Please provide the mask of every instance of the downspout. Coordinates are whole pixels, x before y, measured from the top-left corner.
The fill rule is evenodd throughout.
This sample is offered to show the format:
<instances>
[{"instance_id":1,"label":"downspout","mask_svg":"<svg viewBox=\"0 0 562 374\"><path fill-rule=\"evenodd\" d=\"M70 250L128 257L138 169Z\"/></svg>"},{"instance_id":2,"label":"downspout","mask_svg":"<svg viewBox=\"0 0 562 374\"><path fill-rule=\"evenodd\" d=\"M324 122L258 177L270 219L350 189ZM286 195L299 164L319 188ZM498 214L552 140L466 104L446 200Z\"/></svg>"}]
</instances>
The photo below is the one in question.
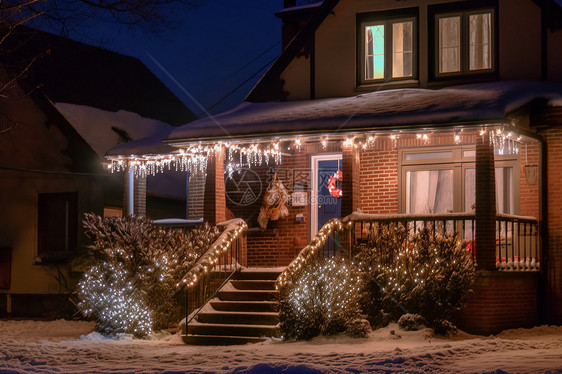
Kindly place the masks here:
<instances>
[{"instance_id":1,"label":"downspout","mask_svg":"<svg viewBox=\"0 0 562 374\"><path fill-rule=\"evenodd\" d=\"M550 314L551 296L548 290L548 268L549 264L548 257L549 240L548 231L548 200L546 197L548 196L547 167L548 160L547 155L547 145L542 138L539 142L539 154L540 174L538 179L539 183L539 233L540 247L541 251L539 283L539 315L541 323L548 323L551 318Z\"/></svg>"}]
</instances>

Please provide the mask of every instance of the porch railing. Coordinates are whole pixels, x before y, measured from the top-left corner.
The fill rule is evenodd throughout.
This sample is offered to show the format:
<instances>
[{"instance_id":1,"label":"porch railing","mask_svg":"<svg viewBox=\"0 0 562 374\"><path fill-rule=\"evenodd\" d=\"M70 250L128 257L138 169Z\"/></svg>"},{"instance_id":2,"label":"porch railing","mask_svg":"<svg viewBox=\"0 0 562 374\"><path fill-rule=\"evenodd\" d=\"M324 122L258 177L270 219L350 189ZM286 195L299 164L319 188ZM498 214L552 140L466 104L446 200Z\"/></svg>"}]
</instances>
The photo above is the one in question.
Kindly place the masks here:
<instances>
[{"instance_id":1,"label":"porch railing","mask_svg":"<svg viewBox=\"0 0 562 374\"><path fill-rule=\"evenodd\" d=\"M323 246L328 242L330 238L333 238L335 244L338 242L338 233L344 232L344 227L340 219L334 218L328 221L318 232L308 245L301 250L298 255L286 268L278 277L276 283L276 288L281 288L304 266L309 263L316 262L323 253Z\"/></svg>"},{"instance_id":2,"label":"porch railing","mask_svg":"<svg viewBox=\"0 0 562 374\"><path fill-rule=\"evenodd\" d=\"M496 266L501 270L540 270L540 248L538 230L538 222L534 217L520 216L504 214L497 214L496 223Z\"/></svg>"},{"instance_id":3,"label":"porch railing","mask_svg":"<svg viewBox=\"0 0 562 374\"><path fill-rule=\"evenodd\" d=\"M356 212L340 220L334 219L327 222L313 239L299 254L279 277L276 286L281 287L301 268L307 263L315 261L322 252L322 247L331 236L339 245L339 252L352 257L355 246L368 243L369 237L372 233L385 227L388 228L392 225L398 225L402 227L403 240L407 243L415 233L425 227L430 228L433 233L459 233L462 239L466 241L467 248L475 259L476 252L474 236L475 232L475 212L441 214L368 214ZM497 214L496 225L496 267L500 270L513 270L517 271L532 270L540 270L540 249L538 237L538 221L532 217ZM383 236L381 240L391 240L390 236Z\"/></svg>"},{"instance_id":4,"label":"porch railing","mask_svg":"<svg viewBox=\"0 0 562 374\"><path fill-rule=\"evenodd\" d=\"M217 224L218 227L222 226L224 229L218 238L209 248L205 254L200 257L189 271L177 285L178 288L185 288L185 334L188 334L188 324L225 283L231 278L236 271L240 270L242 266L241 261L243 257L244 244L242 234L247 228L245 221L241 219L235 219Z\"/></svg>"}]
</instances>

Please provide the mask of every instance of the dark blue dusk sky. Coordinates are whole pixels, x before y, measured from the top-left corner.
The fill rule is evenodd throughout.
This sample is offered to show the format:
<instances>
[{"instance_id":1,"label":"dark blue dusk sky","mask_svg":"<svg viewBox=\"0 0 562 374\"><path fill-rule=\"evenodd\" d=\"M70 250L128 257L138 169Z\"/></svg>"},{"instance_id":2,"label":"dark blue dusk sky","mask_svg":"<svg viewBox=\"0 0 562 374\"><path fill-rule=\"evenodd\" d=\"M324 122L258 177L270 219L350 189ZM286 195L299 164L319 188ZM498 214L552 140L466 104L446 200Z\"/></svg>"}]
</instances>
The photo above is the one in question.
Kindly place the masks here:
<instances>
[{"instance_id":1,"label":"dark blue dusk sky","mask_svg":"<svg viewBox=\"0 0 562 374\"><path fill-rule=\"evenodd\" d=\"M175 19L176 26L156 36L138 31L134 32L122 27L113 27L105 23L98 25L92 24L77 33L69 33L71 38L138 58L198 116L205 116L204 111L189 97L191 96L207 109L248 79L250 80L233 93L221 104L212 109L211 113L216 114L232 108L240 103L265 71L271 61L281 53L281 21L273 14L283 8L283 0L204 0L199 8L186 10ZM269 51L244 68L248 63L268 49ZM297 0L297 4L302 3L314 2L314 0ZM562 0L555 1L562 5Z\"/></svg>"},{"instance_id":2,"label":"dark blue dusk sky","mask_svg":"<svg viewBox=\"0 0 562 374\"><path fill-rule=\"evenodd\" d=\"M221 104L212 110L213 115L231 108L240 103L266 70L265 66L281 53L281 21L273 15L283 7L283 0L204 0L199 8L186 10L174 20L176 25L157 36L142 31L130 31L125 28L102 23L98 25L91 23L77 32L68 32L70 38L106 48L117 52L138 58L198 116L205 116L200 108L189 96L193 96L203 107L208 108L260 70L257 74ZM252 63L241 70L240 69L269 48L269 51ZM159 64L168 71L173 80L163 71ZM150 56L154 57L156 64Z\"/></svg>"}]
</instances>

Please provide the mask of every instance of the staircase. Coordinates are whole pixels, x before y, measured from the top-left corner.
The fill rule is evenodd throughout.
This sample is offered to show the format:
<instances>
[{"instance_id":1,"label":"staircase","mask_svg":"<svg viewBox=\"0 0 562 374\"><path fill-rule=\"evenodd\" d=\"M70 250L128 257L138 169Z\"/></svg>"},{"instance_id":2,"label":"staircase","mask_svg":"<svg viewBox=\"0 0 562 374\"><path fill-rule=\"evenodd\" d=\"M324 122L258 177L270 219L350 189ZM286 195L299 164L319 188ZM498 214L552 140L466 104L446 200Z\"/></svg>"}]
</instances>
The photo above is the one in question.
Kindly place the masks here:
<instances>
[{"instance_id":1,"label":"staircase","mask_svg":"<svg viewBox=\"0 0 562 374\"><path fill-rule=\"evenodd\" d=\"M195 345L230 345L252 343L265 341L269 337L279 337L279 331L278 292L275 288L275 281L283 269L256 269L248 268L234 274L233 278L218 292L217 297L211 299L188 325L187 335L182 336L185 343Z\"/></svg>"}]
</instances>

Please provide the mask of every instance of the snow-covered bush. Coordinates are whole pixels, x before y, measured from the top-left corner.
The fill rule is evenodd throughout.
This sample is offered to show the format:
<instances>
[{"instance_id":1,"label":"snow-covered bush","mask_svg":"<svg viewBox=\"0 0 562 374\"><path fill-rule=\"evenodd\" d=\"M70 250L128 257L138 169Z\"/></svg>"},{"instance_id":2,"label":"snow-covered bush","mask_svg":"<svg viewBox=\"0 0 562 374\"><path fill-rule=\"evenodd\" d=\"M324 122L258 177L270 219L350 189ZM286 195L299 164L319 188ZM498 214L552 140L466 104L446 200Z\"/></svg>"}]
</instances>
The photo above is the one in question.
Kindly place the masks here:
<instances>
[{"instance_id":1,"label":"snow-covered bush","mask_svg":"<svg viewBox=\"0 0 562 374\"><path fill-rule=\"evenodd\" d=\"M347 333L354 336L365 336L370 329L362 320L359 301L360 299L361 281L357 268L344 259L331 258L310 264L282 289L282 297L280 309L280 325L284 338L297 340L308 339L320 335L330 335L340 333Z\"/></svg>"},{"instance_id":2,"label":"snow-covered bush","mask_svg":"<svg viewBox=\"0 0 562 374\"><path fill-rule=\"evenodd\" d=\"M158 309L174 292L176 284L186 273L195 261L215 241L219 234L219 229L206 224L191 230L158 227L144 217L102 218L93 214L86 214L83 223L88 237L92 243L90 249L93 265L78 284L79 307L85 315L96 318L98 329L106 333L128 332L139 336L147 335L147 324L154 330L168 327L181 319L179 294L174 297L163 307ZM143 329L139 328L135 318L130 315L133 309L143 311L142 323ZM111 316L110 321L124 320L116 323L108 322L106 316ZM124 314L128 317L116 317Z\"/></svg>"},{"instance_id":3,"label":"snow-covered bush","mask_svg":"<svg viewBox=\"0 0 562 374\"><path fill-rule=\"evenodd\" d=\"M415 331L419 330L425 326L426 322L422 316L418 314L411 314L407 313L402 315L397 322L398 326L407 331Z\"/></svg>"},{"instance_id":4,"label":"snow-covered bush","mask_svg":"<svg viewBox=\"0 0 562 374\"><path fill-rule=\"evenodd\" d=\"M411 313L420 314L432 328L441 320L450 320L454 312L460 308L474 281L475 275L474 265L470 253L466 249L466 243L457 235L445 233L438 226L435 231L425 228L405 240L408 230L401 224L383 225L372 232L368 243L360 247L355 261L361 269L365 280L367 296L363 298L363 309L372 325L377 326L383 325L392 320L396 321L402 314Z\"/></svg>"}]
</instances>

